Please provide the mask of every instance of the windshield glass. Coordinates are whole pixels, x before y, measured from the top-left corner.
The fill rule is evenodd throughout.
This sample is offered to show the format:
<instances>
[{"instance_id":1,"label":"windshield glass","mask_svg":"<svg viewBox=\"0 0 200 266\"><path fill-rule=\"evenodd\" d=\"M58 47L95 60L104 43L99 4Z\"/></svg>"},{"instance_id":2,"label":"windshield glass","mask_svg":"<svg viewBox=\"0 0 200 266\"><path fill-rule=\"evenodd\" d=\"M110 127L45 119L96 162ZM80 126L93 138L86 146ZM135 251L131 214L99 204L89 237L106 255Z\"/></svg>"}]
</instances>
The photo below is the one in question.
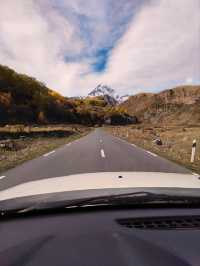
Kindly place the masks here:
<instances>
[{"instance_id":1,"label":"windshield glass","mask_svg":"<svg viewBox=\"0 0 200 266\"><path fill-rule=\"evenodd\" d=\"M50 203L59 201L70 204L69 200L80 200L87 199L87 204L108 203L105 198L109 196L112 204L121 204L123 200L112 196L131 193L131 204L139 199L137 193L144 193L137 203L142 204L143 200L148 198L150 202L165 201L170 202L187 197L198 197L200 186L200 40L200 0L144 0L140 1L136 0L88 0L13 1L1 0L0 7L0 208L5 210L8 200L11 207L19 208L40 205L46 198Z\"/></svg>"}]
</instances>

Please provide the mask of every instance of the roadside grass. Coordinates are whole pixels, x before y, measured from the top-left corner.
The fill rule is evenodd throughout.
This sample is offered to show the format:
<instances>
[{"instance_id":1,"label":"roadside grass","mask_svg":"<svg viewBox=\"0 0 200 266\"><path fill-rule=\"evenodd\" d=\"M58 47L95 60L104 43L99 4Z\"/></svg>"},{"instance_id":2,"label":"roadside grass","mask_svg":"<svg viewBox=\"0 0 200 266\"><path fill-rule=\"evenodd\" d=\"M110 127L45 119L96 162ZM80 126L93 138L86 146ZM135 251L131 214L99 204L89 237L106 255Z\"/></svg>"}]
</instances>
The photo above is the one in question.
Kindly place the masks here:
<instances>
[{"instance_id":1,"label":"roadside grass","mask_svg":"<svg viewBox=\"0 0 200 266\"><path fill-rule=\"evenodd\" d=\"M83 127L82 126L81 131L77 130L73 132L69 135L66 137L60 137L54 136L48 137L47 133L46 136L42 137L29 137L24 139L18 140L17 140L23 148L16 150L10 150L0 149L0 173L2 173L7 170L15 167L25 162L38 157L55 149L61 146L73 141L86 135L90 132L91 129L87 127Z\"/></svg>"},{"instance_id":2,"label":"roadside grass","mask_svg":"<svg viewBox=\"0 0 200 266\"><path fill-rule=\"evenodd\" d=\"M108 130L109 132L117 137L124 139L131 143L133 143L140 147L150 151L160 156L172 161L189 169L193 172L200 174L200 127L189 127L181 126L177 127L173 126L169 127L151 127L151 125L144 125L139 125L124 126L112 127L105 127L105 130ZM191 155L192 143L195 138L197 142L196 154L194 163L190 162ZM159 137L163 143L161 146L157 145L152 141Z\"/></svg>"}]
</instances>

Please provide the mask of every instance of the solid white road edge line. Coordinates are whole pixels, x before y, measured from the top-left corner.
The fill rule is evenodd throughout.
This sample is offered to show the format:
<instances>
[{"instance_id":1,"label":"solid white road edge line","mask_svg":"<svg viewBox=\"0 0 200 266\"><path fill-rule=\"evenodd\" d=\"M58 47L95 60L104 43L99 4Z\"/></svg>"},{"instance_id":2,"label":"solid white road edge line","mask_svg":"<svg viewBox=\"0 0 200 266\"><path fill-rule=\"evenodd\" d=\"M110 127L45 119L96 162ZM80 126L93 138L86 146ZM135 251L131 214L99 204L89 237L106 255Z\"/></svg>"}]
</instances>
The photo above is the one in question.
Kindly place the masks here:
<instances>
[{"instance_id":1,"label":"solid white road edge line","mask_svg":"<svg viewBox=\"0 0 200 266\"><path fill-rule=\"evenodd\" d=\"M54 150L50 152L43 155L45 157L46 157L54 153L56 151Z\"/></svg>"},{"instance_id":2,"label":"solid white road edge line","mask_svg":"<svg viewBox=\"0 0 200 266\"><path fill-rule=\"evenodd\" d=\"M2 179L6 177L7 176L0 176L0 179Z\"/></svg>"},{"instance_id":3,"label":"solid white road edge line","mask_svg":"<svg viewBox=\"0 0 200 266\"><path fill-rule=\"evenodd\" d=\"M121 137L117 137L113 135L114 138L122 142L124 142L129 145L131 145L137 148L138 148L138 146L125 140L120 138Z\"/></svg>"},{"instance_id":4,"label":"solid white road edge line","mask_svg":"<svg viewBox=\"0 0 200 266\"><path fill-rule=\"evenodd\" d=\"M152 156L157 157L157 155L149 151L146 152L152 155Z\"/></svg>"},{"instance_id":5,"label":"solid white road edge line","mask_svg":"<svg viewBox=\"0 0 200 266\"><path fill-rule=\"evenodd\" d=\"M138 148L144 151L145 151L155 157L158 157L158 155L153 153L149 151L144 149L145 148L141 148L136 145L125 140L118 137L114 136L115 138L130 145L136 148Z\"/></svg>"},{"instance_id":6,"label":"solid white road edge line","mask_svg":"<svg viewBox=\"0 0 200 266\"><path fill-rule=\"evenodd\" d=\"M104 158L106 157L103 149L101 149L101 157Z\"/></svg>"}]
</instances>

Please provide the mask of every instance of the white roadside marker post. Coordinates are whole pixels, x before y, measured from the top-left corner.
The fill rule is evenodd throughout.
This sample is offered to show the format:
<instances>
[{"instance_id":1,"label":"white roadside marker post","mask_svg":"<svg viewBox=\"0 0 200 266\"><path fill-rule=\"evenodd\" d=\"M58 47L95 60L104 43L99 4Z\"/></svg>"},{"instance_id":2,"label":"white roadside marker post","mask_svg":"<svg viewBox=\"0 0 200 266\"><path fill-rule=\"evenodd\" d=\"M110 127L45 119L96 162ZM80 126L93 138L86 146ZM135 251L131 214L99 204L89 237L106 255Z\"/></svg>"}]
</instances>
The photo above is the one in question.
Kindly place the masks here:
<instances>
[{"instance_id":1,"label":"white roadside marker post","mask_svg":"<svg viewBox=\"0 0 200 266\"><path fill-rule=\"evenodd\" d=\"M192 148L191 159L191 163L193 163L195 158L196 148L196 139L193 140Z\"/></svg>"},{"instance_id":2,"label":"white roadside marker post","mask_svg":"<svg viewBox=\"0 0 200 266\"><path fill-rule=\"evenodd\" d=\"M129 137L129 133L127 129L127 139Z\"/></svg>"}]
</instances>

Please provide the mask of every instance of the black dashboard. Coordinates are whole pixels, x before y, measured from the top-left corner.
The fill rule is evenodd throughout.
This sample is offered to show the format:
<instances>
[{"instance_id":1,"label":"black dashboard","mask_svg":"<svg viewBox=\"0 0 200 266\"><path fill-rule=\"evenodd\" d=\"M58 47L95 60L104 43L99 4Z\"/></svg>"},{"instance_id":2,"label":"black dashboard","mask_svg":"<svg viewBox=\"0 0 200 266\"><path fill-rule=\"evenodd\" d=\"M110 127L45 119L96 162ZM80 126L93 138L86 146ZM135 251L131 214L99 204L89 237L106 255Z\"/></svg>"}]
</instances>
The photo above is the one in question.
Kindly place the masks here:
<instances>
[{"instance_id":1,"label":"black dashboard","mask_svg":"<svg viewBox=\"0 0 200 266\"><path fill-rule=\"evenodd\" d=\"M6 266L25 265L32 266L55 265L59 266L63 265L100 266L120 266L124 265L145 266L187 266L191 265L200 266L200 227L198 223L200 215L200 209L180 209L125 209L93 210L87 209L80 211L71 211L67 210L63 213L22 217L9 219L5 219L0 222L0 266ZM192 224L191 217L197 219Z\"/></svg>"}]
</instances>

